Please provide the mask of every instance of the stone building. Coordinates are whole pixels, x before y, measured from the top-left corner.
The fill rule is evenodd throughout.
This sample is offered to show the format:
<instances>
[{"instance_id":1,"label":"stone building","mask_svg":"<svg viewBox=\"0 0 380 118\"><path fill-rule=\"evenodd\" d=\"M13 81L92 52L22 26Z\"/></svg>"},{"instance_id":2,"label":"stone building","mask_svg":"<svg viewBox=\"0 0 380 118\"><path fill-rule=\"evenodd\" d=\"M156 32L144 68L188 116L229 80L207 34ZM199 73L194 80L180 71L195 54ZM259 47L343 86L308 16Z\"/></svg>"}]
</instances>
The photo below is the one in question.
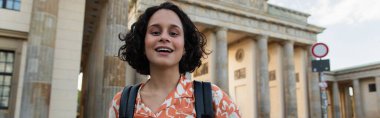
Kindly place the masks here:
<instances>
[{"instance_id":1,"label":"stone building","mask_svg":"<svg viewBox=\"0 0 380 118\"><path fill-rule=\"evenodd\" d=\"M38 118L71 118L75 117L92 118L102 118L106 117L109 104L114 94L122 89L125 85L138 83L144 80L146 76L139 75L126 63L121 61L115 56L121 44L117 37L121 33L126 33L128 28L147 7L160 4L165 0L0 0L0 82L1 86L0 103L0 117L23 118L27 117ZM325 29L309 24L307 20L310 15L297 11L269 4L264 0L173 0L172 2L180 6L196 24L199 30L204 33L208 41L207 48L213 52L194 73L187 75L193 79L210 81L216 84L229 94L240 107L243 117L247 118L256 117L304 117L321 118L320 91L315 74L311 72L311 55L309 49L311 45L317 41L316 36ZM83 71L83 82L80 102L78 104L77 81L77 75Z\"/></svg>"},{"instance_id":2,"label":"stone building","mask_svg":"<svg viewBox=\"0 0 380 118\"><path fill-rule=\"evenodd\" d=\"M329 117L351 118L378 118L380 115L380 90L379 92L380 84L380 63L372 63L372 64L357 66L326 73L324 76L328 82L329 86L327 90L328 95L329 111Z\"/></svg>"}]
</instances>

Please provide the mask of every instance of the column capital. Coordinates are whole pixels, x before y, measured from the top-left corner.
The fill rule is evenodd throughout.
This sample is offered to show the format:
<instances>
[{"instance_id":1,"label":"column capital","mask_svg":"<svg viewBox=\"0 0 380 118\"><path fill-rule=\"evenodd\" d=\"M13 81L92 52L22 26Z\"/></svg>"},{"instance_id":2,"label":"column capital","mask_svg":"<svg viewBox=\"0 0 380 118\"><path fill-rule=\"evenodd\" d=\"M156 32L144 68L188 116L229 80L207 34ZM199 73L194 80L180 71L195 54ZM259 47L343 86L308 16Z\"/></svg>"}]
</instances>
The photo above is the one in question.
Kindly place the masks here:
<instances>
[{"instance_id":1,"label":"column capital","mask_svg":"<svg viewBox=\"0 0 380 118\"><path fill-rule=\"evenodd\" d=\"M303 49L309 51L312 46L313 45L308 45L304 46L299 46Z\"/></svg>"},{"instance_id":2,"label":"column capital","mask_svg":"<svg viewBox=\"0 0 380 118\"><path fill-rule=\"evenodd\" d=\"M270 37L268 35L264 34L261 34L254 36L258 39L266 39L266 40Z\"/></svg>"},{"instance_id":3,"label":"column capital","mask_svg":"<svg viewBox=\"0 0 380 118\"><path fill-rule=\"evenodd\" d=\"M287 44L289 44L294 45L294 41L290 40L287 40L282 43Z\"/></svg>"},{"instance_id":4,"label":"column capital","mask_svg":"<svg viewBox=\"0 0 380 118\"><path fill-rule=\"evenodd\" d=\"M225 27L218 26L214 28L216 31L228 31L228 29L229 28Z\"/></svg>"},{"instance_id":5,"label":"column capital","mask_svg":"<svg viewBox=\"0 0 380 118\"><path fill-rule=\"evenodd\" d=\"M339 84L339 81L332 81L333 86L334 84L337 85Z\"/></svg>"},{"instance_id":6,"label":"column capital","mask_svg":"<svg viewBox=\"0 0 380 118\"><path fill-rule=\"evenodd\" d=\"M268 45L268 36L262 35L260 36L256 36L256 38L255 38L258 43L259 41L259 45ZM267 47L265 47L266 49L267 51Z\"/></svg>"},{"instance_id":7,"label":"column capital","mask_svg":"<svg viewBox=\"0 0 380 118\"><path fill-rule=\"evenodd\" d=\"M227 40L227 35L228 29L225 27L218 27L215 29L216 37L217 37L216 40L219 41L223 41L227 42L228 38ZM224 43L221 44L217 42L217 44L224 45Z\"/></svg>"}]
</instances>

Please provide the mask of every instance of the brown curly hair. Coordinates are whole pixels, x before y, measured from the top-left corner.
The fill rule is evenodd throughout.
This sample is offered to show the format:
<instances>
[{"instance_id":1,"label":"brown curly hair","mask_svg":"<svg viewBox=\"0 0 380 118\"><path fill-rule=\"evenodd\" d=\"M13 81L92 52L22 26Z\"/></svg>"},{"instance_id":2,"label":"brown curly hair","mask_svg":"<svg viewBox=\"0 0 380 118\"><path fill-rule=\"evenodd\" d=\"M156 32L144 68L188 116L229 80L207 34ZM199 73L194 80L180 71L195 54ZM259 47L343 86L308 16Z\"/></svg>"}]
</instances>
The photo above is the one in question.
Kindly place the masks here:
<instances>
[{"instance_id":1,"label":"brown curly hair","mask_svg":"<svg viewBox=\"0 0 380 118\"><path fill-rule=\"evenodd\" d=\"M187 14L183 12L180 8L172 3L168 2L164 2L158 6L149 7L143 14L139 16L137 21L131 25L131 30L124 36L119 36L120 40L125 43L119 48L118 56L121 60L126 61L130 64L132 68L136 69L137 72L144 75L150 75L149 62L145 54L145 48L144 41L148 23L152 15L156 12L161 9L165 9L170 10L176 13L181 21L184 29L185 51L185 55L181 59L179 63L179 70L182 75L186 72L192 72L201 65L201 58L210 53L205 51L206 40L204 35L198 30L194 24L187 15Z\"/></svg>"}]
</instances>

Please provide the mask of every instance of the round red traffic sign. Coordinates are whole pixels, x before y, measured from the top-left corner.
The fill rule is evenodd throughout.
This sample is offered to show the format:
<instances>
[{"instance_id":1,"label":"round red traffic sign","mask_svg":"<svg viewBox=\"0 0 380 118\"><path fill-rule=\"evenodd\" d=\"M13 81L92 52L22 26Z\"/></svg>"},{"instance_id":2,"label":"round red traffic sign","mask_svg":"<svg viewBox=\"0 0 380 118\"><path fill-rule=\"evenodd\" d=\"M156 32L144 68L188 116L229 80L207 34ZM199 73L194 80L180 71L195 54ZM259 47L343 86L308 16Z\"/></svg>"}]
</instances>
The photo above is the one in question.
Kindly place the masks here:
<instances>
[{"instance_id":1,"label":"round red traffic sign","mask_svg":"<svg viewBox=\"0 0 380 118\"><path fill-rule=\"evenodd\" d=\"M321 58L324 57L328 54L329 50L328 46L326 44L322 43L315 43L312 47L312 55L317 58Z\"/></svg>"}]
</instances>

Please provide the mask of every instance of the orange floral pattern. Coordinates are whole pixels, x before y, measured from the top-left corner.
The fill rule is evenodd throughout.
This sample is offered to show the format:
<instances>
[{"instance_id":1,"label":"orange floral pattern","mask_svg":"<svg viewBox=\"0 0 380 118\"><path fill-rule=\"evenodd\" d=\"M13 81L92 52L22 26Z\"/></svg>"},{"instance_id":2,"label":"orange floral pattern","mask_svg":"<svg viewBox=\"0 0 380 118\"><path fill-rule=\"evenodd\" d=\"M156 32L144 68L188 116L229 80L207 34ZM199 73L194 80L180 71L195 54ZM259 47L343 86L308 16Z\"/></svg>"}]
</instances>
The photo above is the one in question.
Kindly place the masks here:
<instances>
[{"instance_id":1,"label":"orange floral pattern","mask_svg":"<svg viewBox=\"0 0 380 118\"><path fill-rule=\"evenodd\" d=\"M141 99L140 92L141 88L144 86L144 82L140 87L136 99L134 115L135 118L145 118L149 117L160 118L168 118L166 117L175 118L195 118L196 116L195 108L194 106L195 98L193 94L193 83L190 79L186 79L183 75L180 79L176 89L171 92L166 98L164 102L159 108L158 113L153 113L152 110L145 106ZM227 94L218 87L212 83L213 105L214 110L216 118L240 118L238 107L234 104ZM109 118L118 118L118 111L120 103L121 92L118 92L114 97L111 106L109 110Z\"/></svg>"}]
</instances>

